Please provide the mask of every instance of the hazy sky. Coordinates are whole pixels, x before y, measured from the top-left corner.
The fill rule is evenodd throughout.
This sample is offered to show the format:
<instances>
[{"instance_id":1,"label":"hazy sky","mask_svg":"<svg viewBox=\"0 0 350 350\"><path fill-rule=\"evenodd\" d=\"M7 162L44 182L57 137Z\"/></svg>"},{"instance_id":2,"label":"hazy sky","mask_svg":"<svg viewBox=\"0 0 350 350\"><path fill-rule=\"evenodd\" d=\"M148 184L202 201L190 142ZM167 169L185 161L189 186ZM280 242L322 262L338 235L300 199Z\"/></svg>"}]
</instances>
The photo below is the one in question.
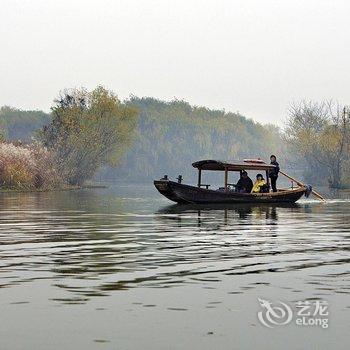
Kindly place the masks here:
<instances>
[{"instance_id":1,"label":"hazy sky","mask_svg":"<svg viewBox=\"0 0 350 350\"><path fill-rule=\"evenodd\" d=\"M184 99L194 104L233 111L237 111L258 121L280 123L291 101L305 98L314 100L333 98L345 103L350 103L350 24L349 20L350 2L339 0L278 0L200 0L110 0L70 0L66 1L34 0L0 0L0 105L6 104L22 108L49 110L52 101L62 88L83 86L90 89L101 84L113 90L123 99L132 94L139 96L150 96L170 100L174 98Z\"/></svg>"}]
</instances>

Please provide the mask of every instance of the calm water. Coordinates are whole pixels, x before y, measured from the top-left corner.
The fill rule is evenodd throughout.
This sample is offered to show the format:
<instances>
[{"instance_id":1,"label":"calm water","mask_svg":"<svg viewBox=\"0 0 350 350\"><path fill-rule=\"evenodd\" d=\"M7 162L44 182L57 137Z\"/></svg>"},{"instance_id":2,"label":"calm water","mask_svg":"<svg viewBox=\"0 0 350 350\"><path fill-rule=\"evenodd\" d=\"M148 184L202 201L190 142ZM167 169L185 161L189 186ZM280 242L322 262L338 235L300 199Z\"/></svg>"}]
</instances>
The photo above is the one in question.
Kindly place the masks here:
<instances>
[{"instance_id":1,"label":"calm water","mask_svg":"<svg viewBox=\"0 0 350 350\"><path fill-rule=\"evenodd\" d=\"M250 206L212 207L176 206L161 197L150 187L116 187L106 189L50 193L18 194L0 194L0 301L1 309L0 349L215 349L348 349L350 338L350 202L344 194L342 199L333 199L324 204L309 200L294 206ZM328 301L329 325L327 329L317 326L298 326L292 323L270 329L260 324L257 314L261 309L258 298L275 302L282 301L292 306L298 301Z\"/></svg>"}]
</instances>

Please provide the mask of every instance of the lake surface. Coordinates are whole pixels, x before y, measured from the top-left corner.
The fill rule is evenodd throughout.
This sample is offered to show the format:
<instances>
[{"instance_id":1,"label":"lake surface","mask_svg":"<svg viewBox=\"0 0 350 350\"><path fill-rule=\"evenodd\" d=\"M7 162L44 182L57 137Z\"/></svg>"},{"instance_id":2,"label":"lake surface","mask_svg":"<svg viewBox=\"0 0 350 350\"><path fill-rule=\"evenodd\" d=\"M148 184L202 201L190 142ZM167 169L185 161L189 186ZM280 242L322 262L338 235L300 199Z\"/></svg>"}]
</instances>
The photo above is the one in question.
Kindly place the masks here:
<instances>
[{"instance_id":1,"label":"lake surface","mask_svg":"<svg viewBox=\"0 0 350 350\"><path fill-rule=\"evenodd\" d=\"M331 199L325 204L305 199L292 206L177 206L162 198L152 187L132 186L114 186L110 188L65 192L14 194L0 194L0 304L1 309L0 350L29 349L293 349L348 349L350 338L350 202L346 194L340 199ZM327 309L329 326L325 328L315 325L296 325L297 301L314 305L317 301L328 303ZM282 302L290 306L294 318L285 325L274 325L270 328L262 324L257 313L265 311L258 298L278 304ZM281 322L281 314L275 320Z\"/></svg>"}]
</instances>

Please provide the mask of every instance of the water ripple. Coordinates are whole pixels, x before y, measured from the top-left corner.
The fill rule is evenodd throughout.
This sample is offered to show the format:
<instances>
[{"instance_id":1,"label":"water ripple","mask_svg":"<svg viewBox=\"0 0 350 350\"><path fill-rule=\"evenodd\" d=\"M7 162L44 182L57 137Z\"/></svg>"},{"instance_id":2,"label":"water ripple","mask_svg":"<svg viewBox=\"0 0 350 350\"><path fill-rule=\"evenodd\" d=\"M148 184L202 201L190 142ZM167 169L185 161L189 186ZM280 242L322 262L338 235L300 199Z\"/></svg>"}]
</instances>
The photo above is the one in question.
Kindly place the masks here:
<instances>
[{"instance_id":1,"label":"water ripple","mask_svg":"<svg viewBox=\"0 0 350 350\"><path fill-rule=\"evenodd\" d=\"M312 201L290 206L164 206L162 201L154 202L155 207L140 198L127 199L123 197L118 200L109 198L107 206L104 199L93 199L91 207L88 201L83 201L79 196L58 194L58 199L54 195L30 196L18 198L10 197L0 202L1 213L0 222L0 288L10 288L46 280L58 289L72 294L71 298L51 298L57 303L85 303L91 298L133 288L172 288L187 284L196 284L206 288L215 288L215 284L228 277L276 273L282 274L309 269L313 271L312 280L303 284L315 284L320 292L350 293L349 287L350 273L349 245L350 201L329 201L325 206ZM332 267L328 274L316 274L320 267ZM237 286L238 292L245 289L255 288L258 284ZM343 283L332 283L332 279L341 276Z\"/></svg>"}]
</instances>

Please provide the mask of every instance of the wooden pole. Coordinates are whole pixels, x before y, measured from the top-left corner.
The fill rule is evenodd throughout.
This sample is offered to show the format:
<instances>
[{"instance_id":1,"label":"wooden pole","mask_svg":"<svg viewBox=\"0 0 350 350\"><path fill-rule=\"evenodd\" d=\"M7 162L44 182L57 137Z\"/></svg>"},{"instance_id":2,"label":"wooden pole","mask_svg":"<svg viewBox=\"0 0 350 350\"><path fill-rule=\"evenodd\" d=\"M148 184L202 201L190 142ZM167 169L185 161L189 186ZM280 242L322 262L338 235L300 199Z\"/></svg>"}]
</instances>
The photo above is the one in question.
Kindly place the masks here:
<instances>
[{"instance_id":1,"label":"wooden pole","mask_svg":"<svg viewBox=\"0 0 350 350\"><path fill-rule=\"evenodd\" d=\"M198 186L200 189L201 185L201 170L199 167L198 172Z\"/></svg>"},{"instance_id":2,"label":"wooden pole","mask_svg":"<svg viewBox=\"0 0 350 350\"><path fill-rule=\"evenodd\" d=\"M270 184L269 173L267 169L266 172L266 179L267 185L269 188Z\"/></svg>"},{"instance_id":3,"label":"wooden pole","mask_svg":"<svg viewBox=\"0 0 350 350\"><path fill-rule=\"evenodd\" d=\"M280 170L279 173L293 181L298 185L301 186L306 186L305 184L297 180L289 175L285 173ZM312 190L312 192L315 196L316 197L321 200L325 202L326 202L325 198L320 194L314 190Z\"/></svg>"},{"instance_id":4,"label":"wooden pole","mask_svg":"<svg viewBox=\"0 0 350 350\"><path fill-rule=\"evenodd\" d=\"M225 168L225 177L224 184L225 190L227 190L228 182L228 170L229 169Z\"/></svg>"}]
</instances>

